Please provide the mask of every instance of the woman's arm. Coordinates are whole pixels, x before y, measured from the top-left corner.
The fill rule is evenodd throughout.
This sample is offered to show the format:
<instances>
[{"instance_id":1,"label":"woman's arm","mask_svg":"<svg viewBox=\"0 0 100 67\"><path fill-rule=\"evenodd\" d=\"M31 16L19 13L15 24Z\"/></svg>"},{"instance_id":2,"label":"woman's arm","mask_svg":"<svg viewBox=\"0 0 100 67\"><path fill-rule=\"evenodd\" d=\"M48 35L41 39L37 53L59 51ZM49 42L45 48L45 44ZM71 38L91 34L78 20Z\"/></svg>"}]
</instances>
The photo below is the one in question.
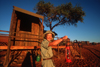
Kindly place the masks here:
<instances>
[{"instance_id":1,"label":"woman's arm","mask_svg":"<svg viewBox=\"0 0 100 67\"><path fill-rule=\"evenodd\" d=\"M69 36L65 36L57 40L55 40L52 42L50 42L48 46L51 46L59 44L59 43L65 39L69 38L67 37Z\"/></svg>"}]
</instances>

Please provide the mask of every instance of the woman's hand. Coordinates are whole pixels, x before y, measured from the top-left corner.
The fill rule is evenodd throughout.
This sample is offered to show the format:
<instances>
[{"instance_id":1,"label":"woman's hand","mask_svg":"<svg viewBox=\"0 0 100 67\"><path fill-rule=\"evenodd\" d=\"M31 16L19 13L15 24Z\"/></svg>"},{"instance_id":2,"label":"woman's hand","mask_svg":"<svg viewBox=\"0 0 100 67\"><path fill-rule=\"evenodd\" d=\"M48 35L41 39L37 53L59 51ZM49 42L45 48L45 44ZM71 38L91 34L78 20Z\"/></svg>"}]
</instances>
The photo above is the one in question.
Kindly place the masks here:
<instances>
[{"instance_id":1,"label":"woman's hand","mask_svg":"<svg viewBox=\"0 0 100 67\"><path fill-rule=\"evenodd\" d=\"M61 38L64 40L68 38L68 37L69 36L65 36Z\"/></svg>"}]
</instances>

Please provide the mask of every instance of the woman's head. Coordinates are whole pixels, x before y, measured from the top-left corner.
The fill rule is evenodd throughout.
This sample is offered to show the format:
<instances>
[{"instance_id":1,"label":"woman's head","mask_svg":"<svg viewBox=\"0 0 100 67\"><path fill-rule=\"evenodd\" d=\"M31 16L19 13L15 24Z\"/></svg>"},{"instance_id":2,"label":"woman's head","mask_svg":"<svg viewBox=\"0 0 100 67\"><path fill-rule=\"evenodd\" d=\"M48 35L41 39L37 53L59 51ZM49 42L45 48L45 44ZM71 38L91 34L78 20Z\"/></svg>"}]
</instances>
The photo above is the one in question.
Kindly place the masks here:
<instances>
[{"instance_id":1,"label":"woman's head","mask_svg":"<svg viewBox=\"0 0 100 67\"><path fill-rule=\"evenodd\" d=\"M53 40L51 39L53 38L51 33L47 33L49 34L46 34L46 39L49 41Z\"/></svg>"},{"instance_id":2,"label":"woman's head","mask_svg":"<svg viewBox=\"0 0 100 67\"><path fill-rule=\"evenodd\" d=\"M51 41L55 36L55 35L51 30L50 32L49 30L45 32L43 37L49 41Z\"/></svg>"}]
</instances>

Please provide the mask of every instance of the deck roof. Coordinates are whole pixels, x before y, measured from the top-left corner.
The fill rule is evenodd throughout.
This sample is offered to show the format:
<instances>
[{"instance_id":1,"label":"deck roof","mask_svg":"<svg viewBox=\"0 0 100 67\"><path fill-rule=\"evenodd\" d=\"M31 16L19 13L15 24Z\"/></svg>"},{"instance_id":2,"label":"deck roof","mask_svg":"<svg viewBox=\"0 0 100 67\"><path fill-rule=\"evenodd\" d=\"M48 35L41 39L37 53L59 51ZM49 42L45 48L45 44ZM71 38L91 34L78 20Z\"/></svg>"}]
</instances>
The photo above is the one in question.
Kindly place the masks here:
<instances>
[{"instance_id":1,"label":"deck roof","mask_svg":"<svg viewBox=\"0 0 100 67\"><path fill-rule=\"evenodd\" d=\"M44 16L42 16L38 14L25 10L15 6L13 6L13 9L16 11L18 11L29 15L34 16L39 18L44 19Z\"/></svg>"}]
</instances>

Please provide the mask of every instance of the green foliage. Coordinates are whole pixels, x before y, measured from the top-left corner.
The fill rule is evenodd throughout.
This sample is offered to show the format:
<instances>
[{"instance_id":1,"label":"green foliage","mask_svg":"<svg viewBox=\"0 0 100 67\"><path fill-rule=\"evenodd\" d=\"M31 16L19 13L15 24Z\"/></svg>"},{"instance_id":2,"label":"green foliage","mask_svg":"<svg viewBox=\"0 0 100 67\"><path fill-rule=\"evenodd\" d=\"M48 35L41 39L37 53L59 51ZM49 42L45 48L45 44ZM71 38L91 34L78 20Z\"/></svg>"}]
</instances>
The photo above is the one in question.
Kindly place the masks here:
<instances>
[{"instance_id":1,"label":"green foliage","mask_svg":"<svg viewBox=\"0 0 100 67\"><path fill-rule=\"evenodd\" d=\"M53 28L59 25L75 25L76 26L78 22L78 21L83 22L83 16L85 16L85 12L81 9L83 8L77 5L74 7L73 6L71 3L71 2L64 4L62 4L56 7L52 4L49 2L45 3L47 2L41 1L39 2L38 2L35 8L35 10L38 12L36 13L44 16L44 22L48 28L49 26L51 31L52 29L53 31ZM53 21L54 22L57 21L55 24L55 25L52 26Z\"/></svg>"}]
</instances>

